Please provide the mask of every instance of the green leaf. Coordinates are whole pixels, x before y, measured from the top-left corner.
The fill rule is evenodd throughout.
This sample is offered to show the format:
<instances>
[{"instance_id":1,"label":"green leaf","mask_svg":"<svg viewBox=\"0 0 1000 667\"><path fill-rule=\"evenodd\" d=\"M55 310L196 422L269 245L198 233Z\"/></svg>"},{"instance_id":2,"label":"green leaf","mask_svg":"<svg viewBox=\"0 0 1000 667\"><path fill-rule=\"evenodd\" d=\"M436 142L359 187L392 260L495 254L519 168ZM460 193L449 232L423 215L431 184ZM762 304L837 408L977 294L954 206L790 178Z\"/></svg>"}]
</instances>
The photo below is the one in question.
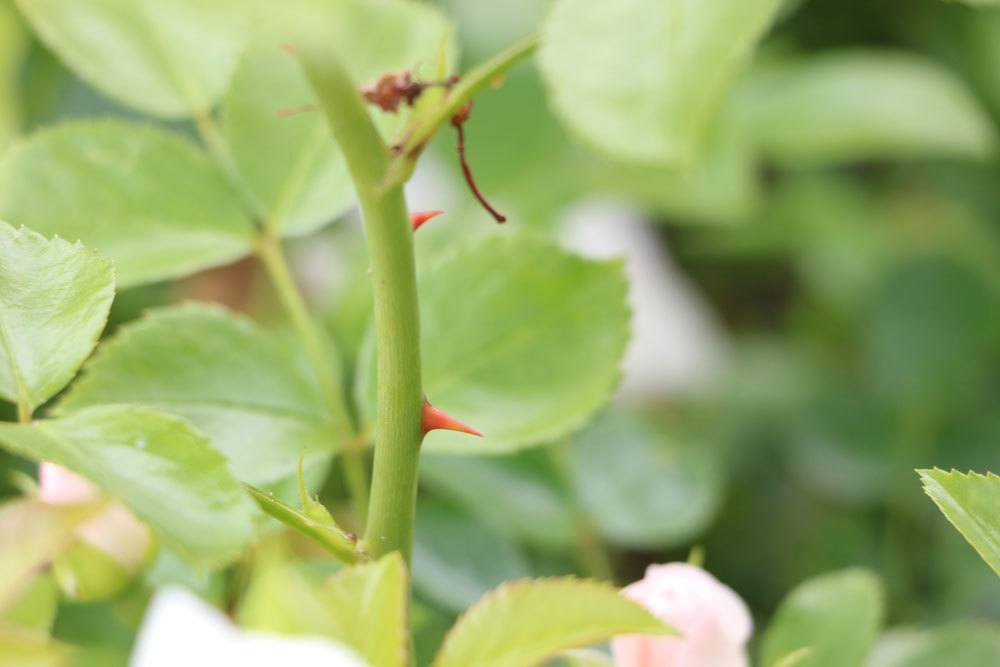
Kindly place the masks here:
<instances>
[{"instance_id":1,"label":"green leaf","mask_svg":"<svg viewBox=\"0 0 1000 667\"><path fill-rule=\"evenodd\" d=\"M249 251L253 231L228 183L207 157L190 142L154 127L118 121L84 121L64 124L39 132L11 147L0 162L0 217L43 233L80 241L114 262L117 281L121 287L184 275L239 258Z\"/></svg>"},{"instance_id":2,"label":"green leaf","mask_svg":"<svg viewBox=\"0 0 1000 667\"><path fill-rule=\"evenodd\" d=\"M408 590L406 568L398 553L390 554L377 561L341 568L318 587L312 584L307 577L272 550L266 551L255 569L251 585L240 610L240 623L252 628L289 634L305 634L329 637L344 643L366 659L372 667L403 667L408 664L409 636L407 613Z\"/></svg>"},{"instance_id":3,"label":"green leaf","mask_svg":"<svg viewBox=\"0 0 1000 667\"><path fill-rule=\"evenodd\" d=\"M899 629L888 632L880 638L874 649L866 667L940 667L945 664L951 667L978 667L1000 664L1000 631L996 626L973 622L959 622L928 630Z\"/></svg>"},{"instance_id":4,"label":"green leaf","mask_svg":"<svg viewBox=\"0 0 1000 667\"><path fill-rule=\"evenodd\" d=\"M887 271L879 290L869 305L866 348L869 358L867 365L880 389L899 400L913 403L934 402L946 405L950 402L959 402L972 395L976 387L988 377L988 366L983 360L990 358L1000 342L1000 298L989 274L972 264L954 256L935 254L908 259Z\"/></svg>"},{"instance_id":5,"label":"green leaf","mask_svg":"<svg viewBox=\"0 0 1000 667\"><path fill-rule=\"evenodd\" d=\"M68 67L104 93L125 104L150 114L165 117L180 117L208 111L227 86L248 31L240 0L217 0L207 3L196 0L91 0L85 3L66 3L59 0L18 0L17 4L37 34Z\"/></svg>"},{"instance_id":6,"label":"green leaf","mask_svg":"<svg viewBox=\"0 0 1000 667\"><path fill-rule=\"evenodd\" d=\"M555 664L561 667L615 667L612 658L608 654L595 650L579 649L566 652L559 656Z\"/></svg>"},{"instance_id":7,"label":"green leaf","mask_svg":"<svg viewBox=\"0 0 1000 667\"><path fill-rule=\"evenodd\" d=\"M213 445L229 459L238 478L252 484L268 484L293 475L301 456L326 458L338 442L340 425L332 423L315 375L300 347L286 336L264 331L247 319L219 307L193 303L157 310L126 326L100 348L83 375L57 408L61 415L86 406L125 403L145 406L185 417L212 439Z\"/></svg>"},{"instance_id":8,"label":"green leaf","mask_svg":"<svg viewBox=\"0 0 1000 667\"><path fill-rule=\"evenodd\" d=\"M46 633L14 627L5 624L0 626L0 667L64 667L70 664L72 653L70 647L54 641Z\"/></svg>"},{"instance_id":9,"label":"green leaf","mask_svg":"<svg viewBox=\"0 0 1000 667\"><path fill-rule=\"evenodd\" d=\"M713 518L721 502L722 482L721 459L708 443L693 441L683 433L670 433L650 419L620 410L609 410L573 439L571 466L581 506L594 520L601 533L613 542L632 547L660 547L686 544L700 533Z\"/></svg>"},{"instance_id":10,"label":"green leaf","mask_svg":"<svg viewBox=\"0 0 1000 667\"><path fill-rule=\"evenodd\" d=\"M0 610L8 608L24 594L32 584L33 577L40 573L74 542L76 529L93 516L101 508L99 503L58 506L47 505L36 499L19 499L0 506Z\"/></svg>"},{"instance_id":11,"label":"green leaf","mask_svg":"<svg viewBox=\"0 0 1000 667\"><path fill-rule=\"evenodd\" d=\"M239 555L251 535L253 506L240 485L232 476L223 458L211 449L207 440L182 419L143 408L124 406L107 406L86 409L66 417L25 424L0 423L0 441L17 454L34 459L55 462L85 477L129 508L152 527L165 543L194 563L207 566L225 563Z\"/></svg>"},{"instance_id":12,"label":"green leaf","mask_svg":"<svg viewBox=\"0 0 1000 667\"><path fill-rule=\"evenodd\" d=\"M455 612L462 611L492 588L508 580L526 577L530 572L524 553L507 538L467 513L431 499L421 499L417 513L413 553L413 584L423 597L445 609Z\"/></svg>"},{"instance_id":13,"label":"green leaf","mask_svg":"<svg viewBox=\"0 0 1000 667\"><path fill-rule=\"evenodd\" d=\"M343 562L352 563L358 559L358 551L356 547L356 537L342 530L334 524L319 521L287 505L268 493L254 487L249 487L250 494L265 513L311 538L328 550Z\"/></svg>"},{"instance_id":14,"label":"green leaf","mask_svg":"<svg viewBox=\"0 0 1000 667\"><path fill-rule=\"evenodd\" d=\"M222 104L222 125L236 166L243 180L258 200L270 229L288 234L303 234L314 230L345 212L353 203L354 193L342 155L333 141L323 114L304 112L282 117L277 113L284 109L293 110L312 103L313 94L301 68L293 58L272 46L253 51L246 55Z\"/></svg>"},{"instance_id":15,"label":"green leaf","mask_svg":"<svg viewBox=\"0 0 1000 667\"><path fill-rule=\"evenodd\" d=\"M642 607L626 598L610 585L593 581L562 578L543 580L526 580L505 584L489 594L466 612L451 630L433 663L434 667L520 667L537 664L563 650L596 644L621 634L667 634L669 629Z\"/></svg>"},{"instance_id":16,"label":"green leaf","mask_svg":"<svg viewBox=\"0 0 1000 667\"><path fill-rule=\"evenodd\" d=\"M30 40L26 29L13 6L9 3L0 3L0 154L5 149L8 143L21 129L23 111L20 90L20 79L22 67L27 55Z\"/></svg>"},{"instance_id":17,"label":"green leaf","mask_svg":"<svg viewBox=\"0 0 1000 667\"><path fill-rule=\"evenodd\" d=\"M30 230L14 228L0 221L0 396L32 410L55 394L69 382L92 350L105 325L114 293L114 276L110 264L82 246L56 238L51 241Z\"/></svg>"},{"instance_id":18,"label":"green leaf","mask_svg":"<svg viewBox=\"0 0 1000 667\"><path fill-rule=\"evenodd\" d=\"M982 474L971 472L964 474L953 470L948 472L938 469L918 471L925 491L948 519L998 575L1000 575L1000 477L992 473Z\"/></svg>"},{"instance_id":19,"label":"green leaf","mask_svg":"<svg viewBox=\"0 0 1000 667\"><path fill-rule=\"evenodd\" d=\"M26 593L8 610L3 613L1 623L7 623L23 628L49 633L58 611L59 603L59 590L51 574L43 574L32 581Z\"/></svg>"},{"instance_id":20,"label":"green leaf","mask_svg":"<svg viewBox=\"0 0 1000 667\"><path fill-rule=\"evenodd\" d=\"M783 165L810 165L885 158L941 157L988 158L996 152L996 138L990 117L955 74L921 57L901 53L869 51L841 51L758 68L738 93L735 104L752 140L774 160Z\"/></svg>"},{"instance_id":21,"label":"green leaf","mask_svg":"<svg viewBox=\"0 0 1000 667\"><path fill-rule=\"evenodd\" d=\"M479 457L432 455L421 457L421 484L453 499L483 522L510 537L523 540L551 552L558 552L571 546L575 538L574 519L567 499L559 488L558 475L546 461L546 452L527 450L507 457Z\"/></svg>"},{"instance_id":22,"label":"green leaf","mask_svg":"<svg viewBox=\"0 0 1000 667\"><path fill-rule=\"evenodd\" d=\"M424 450L472 454L501 452L549 442L581 426L607 400L620 378L619 365L627 342L629 312L626 303L626 285L621 261L600 262L584 260L545 243L527 238L494 236L463 248L419 277L424 392L434 405L486 434L482 440L439 430L427 435ZM369 345L368 361L362 365L359 387L367 416L371 420L375 402L374 357Z\"/></svg>"},{"instance_id":23,"label":"green leaf","mask_svg":"<svg viewBox=\"0 0 1000 667\"><path fill-rule=\"evenodd\" d=\"M375 562L343 568L332 576L323 586L321 595L333 617L334 628L331 636L354 649L374 667L402 667L408 663L409 635L407 612L408 591L406 567L399 553L393 553Z\"/></svg>"},{"instance_id":24,"label":"green leaf","mask_svg":"<svg viewBox=\"0 0 1000 667\"><path fill-rule=\"evenodd\" d=\"M782 4L781 0L722 0L710 3L675 0L622 0L610 3L599 0L557 0L543 30L539 62L556 111L575 132L599 149L625 160L659 163L684 163L693 158L706 130L719 109L731 83Z\"/></svg>"},{"instance_id":25,"label":"green leaf","mask_svg":"<svg viewBox=\"0 0 1000 667\"><path fill-rule=\"evenodd\" d=\"M1000 0L947 0L952 2L956 1L963 2L966 4L972 5L978 7L987 7L1000 5Z\"/></svg>"},{"instance_id":26,"label":"green leaf","mask_svg":"<svg viewBox=\"0 0 1000 667\"><path fill-rule=\"evenodd\" d=\"M883 618L884 596L879 580L867 570L851 569L826 574L809 580L795 588L783 601L763 639L760 664L771 665L805 646L812 649L808 655L795 663L799 667L862 667L878 632Z\"/></svg>"}]
</instances>

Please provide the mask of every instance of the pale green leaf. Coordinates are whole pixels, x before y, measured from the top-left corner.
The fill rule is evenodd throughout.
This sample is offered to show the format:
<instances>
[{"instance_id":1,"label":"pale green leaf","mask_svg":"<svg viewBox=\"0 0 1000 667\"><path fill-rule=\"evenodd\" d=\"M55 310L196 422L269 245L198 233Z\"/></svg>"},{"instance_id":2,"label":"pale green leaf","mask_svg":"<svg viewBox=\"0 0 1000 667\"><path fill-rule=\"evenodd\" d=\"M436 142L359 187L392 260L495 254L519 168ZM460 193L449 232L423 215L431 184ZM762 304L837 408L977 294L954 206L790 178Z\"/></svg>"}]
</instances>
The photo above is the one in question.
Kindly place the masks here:
<instances>
[{"instance_id":1,"label":"pale green leaf","mask_svg":"<svg viewBox=\"0 0 1000 667\"><path fill-rule=\"evenodd\" d=\"M100 348L81 378L57 407L61 415L86 406L126 403L145 406L185 417L211 438L214 446L228 458L238 478L251 484L268 484L293 475L301 456L313 459L328 456L337 445L339 425L332 423L315 375L300 347L286 336L265 331L247 319L215 306L192 303L158 310L126 326Z\"/></svg>"},{"instance_id":2,"label":"pale green leaf","mask_svg":"<svg viewBox=\"0 0 1000 667\"><path fill-rule=\"evenodd\" d=\"M659 547L685 544L698 535L713 518L721 502L722 482L722 462L709 443L699 442L684 433L668 433L663 426L639 415L612 409L601 415L586 429L574 438L571 453L571 465L581 506L593 519L601 533L613 542L634 547Z\"/></svg>"},{"instance_id":3,"label":"pale green leaf","mask_svg":"<svg viewBox=\"0 0 1000 667\"><path fill-rule=\"evenodd\" d=\"M0 626L0 667L63 667L70 665L73 655L70 647L51 639L47 633L15 627L5 624Z\"/></svg>"},{"instance_id":4,"label":"pale green leaf","mask_svg":"<svg viewBox=\"0 0 1000 667\"><path fill-rule=\"evenodd\" d=\"M808 580L794 589L783 601L763 638L761 657L761 664L770 665L807 646L812 651L795 663L798 667L862 667L881 626L884 610L884 594L878 578L866 570L852 569L830 573Z\"/></svg>"},{"instance_id":5,"label":"pale green leaf","mask_svg":"<svg viewBox=\"0 0 1000 667\"><path fill-rule=\"evenodd\" d=\"M584 260L545 243L527 238L495 236L457 249L456 253L420 275L423 388L430 402L485 434L483 439L438 430L427 435L425 450L472 454L501 452L549 442L581 426L607 400L620 378L619 366L629 334L626 283L620 261L603 262ZM361 398L370 420L374 404L374 362L370 353L360 379Z\"/></svg>"},{"instance_id":6,"label":"pale green leaf","mask_svg":"<svg viewBox=\"0 0 1000 667\"><path fill-rule=\"evenodd\" d=\"M459 619L446 638L434 662L434 667L523 667L536 664L564 650L592 645L622 634L666 635L670 630L642 607L623 596L610 585L593 581L562 578L543 580L526 580L505 584L483 598Z\"/></svg>"},{"instance_id":7,"label":"pale green leaf","mask_svg":"<svg viewBox=\"0 0 1000 667\"><path fill-rule=\"evenodd\" d=\"M236 259L249 252L253 231L228 183L203 153L187 141L157 128L118 121L86 121L64 124L37 133L11 147L0 162L0 217L43 233L80 241L114 262L118 284L122 287L186 274Z\"/></svg>"},{"instance_id":8,"label":"pale green leaf","mask_svg":"<svg viewBox=\"0 0 1000 667\"><path fill-rule=\"evenodd\" d=\"M938 469L918 471L925 491L948 519L998 575L1000 575L1000 477L992 473L982 474L971 472L963 474L954 470L948 472Z\"/></svg>"},{"instance_id":9,"label":"pale green leaf","mask_svg":"<svg viewBox=\"0 0 1000 667\"><path fill-rule=\"evenodd\" d=\"M578 649L565 652L561 655L555 663L558 667L614 667L614 663L611 656L606 653L597 650L587 649Z\"/></svg>"},{"instance_id":10,"label":"pale green leaf","mask_svg":"<svg viewBox=\"0 0 1000 667\"><path fill-rule=\"evenodd\" d=\"M782 0L721 0L707 3L690 0L558 0L544 25L539 60L556 111L575 132L598 148L622 159L659 163L685 163L694 157L704 134L719 109L731 83L780 8Z\"/></svg>"},{"instance_id":11,"label":"pale green leaf","mask_svg":"<svg viewBox=\"0 0 1000 667\"><path fill-rule=\"evenodd\" d=\"M56 238L50 240L28 229L16 229L0 221L0 396L32 410L52 396L69 382L92 350L105 325L114 293L114 275L110 264L83 246Z\"/></svg>"},{"instance_id":12,"label":"pale green leaf","mask_svg":"<svg viewBox=\"0 0 1000 667\"><path fill-rule=\"evenodd\" d=\"M42 574L34 579L25 593L16 602L11 608L3 613L1 623L8 623L24 628L45 632L50 632L59 607L59 591L52 574Z\"/></svg>"},{"instance_id":13,"label":"pale green leaf","mask_svg":"<svg viewBox=\"0 0 1000 667\"><path fill-rule=\"evenodd\" d=\"M865 667L940 667L946 665L950 667L983 667L1000 664L1000 630L996 626L975 622L959 622L928 630L906 629L894 629L884 634L875 646Z\"/></svg>"},{"instance_id":14,"label":"pale green leaf","mask_svg":"<svg viewBox=\"0 0 1000 667\"><path fill-rule=\"evenodd\" d=\"M17 4L39 36L69 68L107 95L144 112L165 117L179 117L206 112L225 90L247 36L248 28L240 0L214 0L208 3L197 0L91 0L84 2L64 2L60 0L18 0Z\"/></svg>"},{"instance_id":15,"label":"pale green leaf","mask_svg":"<svg viewBox=\"0 0 1000 667\"><path fill-rule=\"evenodd\" d=\"M390 554L377 561L344 567L332 575L320 586L316 586L301 572L288 563L280 552L265 550L255 569L252 581L239 613L241 623L252 628L288 634L306 634L328 637L342 642L363 657L371 667L404 667L408 664L409 636L407 613L408 589L406 567L398 553Z\"/></svg>"},{"instance_id":16,"label":"pale green leaf","mask_svg":"<svg viewBox=\"0 0 1000 667\"><path fill-rule=\"evenodd\" d=\"M0 154L4 150L9 142L21 129L23 111L19 91L21 69L27 54L30 41L28 33L12 4L4 2L0 4Z\"/></svg>"},{"instance_id":17,"label":"pale green leaf","mask_svg":"<svg viewBox=\"0 0 1000 667\"><path fill-rule=\"evenodd\" d=\"M47 505L36 499L19 499L0 506L0 610L7 609L27 591L34 579L74 542L76 529L95 514L101 508L99 503L58 506Z\"/></svg>"},{"instance_id":18,"label":"pale green leaf","mask_svg":"<svg viewBox=\"0 0 1000 667\"><path fill-rule=\"evenodd\" d=\"M505 581L529 576L530 570L526 557L522 551L504 535L467 513L431 499L422 499L418 506L413 549L413 583L424 599L452 612L462 611L490 590Z\"/></svg>"},{"instance_id":19,"label":"pale green leaf","mask_svg":"<svg viewBox=\"0 0 1000 667\"><path fill-rule=\"evenodd\" d=\"M297 61L272 46L247 53L222 104L222 125L236 166L243 180L258 201L269 228L289 234L301 234L314 230L345 212L353 204L354 194L342 155L333 141L325 118L321 113L302 111L279 117L279 111L300 109L313 101L314 96Z\"/></svg>"},{"instance_id":20,"label":"pale green leaf","mask_svg":"<svg viewBox=\"0 0 1000 667\"><path fill-rule=\"evenodd\" d=\"M996 134L989 115L957 76L931 61L904 53L855 50L830 53L761 67L753 71L735 99L749 138L776 162L785 165L809 165L873 159L936 157L990 158L996 151Z\"/></svg>"},{"instance_id":21,"label":"pale green leaf","mask_svg":"<svg viewBox=\"0 0 1000 667\"><path fill-rule=\"evenodd\" d=\"M324 585L320 593L333 619L332 637L351 647L374 667L403 667L408 664L409 636L407 613L408 588L406 566L398 553L393 553L375 562L343 568L332 576Z\"/></svg>"},{"instance_id":22,"label":"pale green leaf","mask_svg":"<svg viewBox=\"0 0 1000 667\"><path fill-rule=\"evenodd\" d=\"M332 620L331 613L319 596L317 583L315 579L289 561L282 542L264 541L255 549L251 574L245 592L242 596L236 617L241 626L250 629L290 635L303 634L326 637L331 632Z\"/></svg>"},{"instance_id":23,"label":"pale green leaf","mask_svg":"<svg viewBox=\"0 0 1000 667\"><path fill-rule=\"evenodd\" d=\"M184 420L148 409L128 406L107 406L86 409L66 417L23 424L0 423L0 442L19 455L57 463L83 476L123 503L152 527L165 543L193 562L206 566L224 563L238 556L251 535L253 506L240 484L234 479L222 457Z\"/></svg>"}]
</instances>

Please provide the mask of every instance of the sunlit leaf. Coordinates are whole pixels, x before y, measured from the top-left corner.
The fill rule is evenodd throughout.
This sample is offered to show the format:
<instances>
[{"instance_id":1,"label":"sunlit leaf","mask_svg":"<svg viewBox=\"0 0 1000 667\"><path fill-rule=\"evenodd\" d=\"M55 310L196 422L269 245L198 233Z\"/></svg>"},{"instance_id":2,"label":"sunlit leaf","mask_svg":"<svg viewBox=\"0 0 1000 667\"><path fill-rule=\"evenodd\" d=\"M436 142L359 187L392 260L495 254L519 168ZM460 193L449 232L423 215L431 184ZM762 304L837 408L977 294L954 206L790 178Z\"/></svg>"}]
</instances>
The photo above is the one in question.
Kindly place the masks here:
<instances>
[{"instance_id":1,"label":"sunlit leaf","mask_svg":"<svg viewBox=\"0 0 1000 667\"><path fill-rule=\"evenodd\" d=\"M431 403L486 434L482 440L443 431L429 433L424 450L472 454L501 452L552 441L581 425L607 400L620 378L619 366L629 334L626 289L621 263L588 261L541 242L522 237L497 236L457 249L454 254L419 276L424 390ZM374 364L371 353L361 369L360 393L369 420L374 406Z\"/></svg>"},{"instance_id":2,"label":"sunlit leaf","mask_svg":"<svg viewBox=\"0 0 1000 667\"><path fill-rule=\"evenodd\" d=\"M761 652L761 664L770 665L803 648L810 648L809 653L795 663L798 667L862 667L881 626L884 606L884 596L880 582L874 575L864 570L854 569L830 573L808 580L794 589L783 601L764 636Z\"/></svg>"},{"instance_id":3,"label":"sunlit leaf","mask_svg":"<svg viewBox=\"0 0 1000 667\"><path fill-rule=\"evenodd\" d=\"M891 52L863 51L842 51L761 67L753 72L737 97L737 106L752 140L774 160L787 165L818 164L863 160L945 156L950 157L989 158L996 150L996 135L989 116L956 75L934 63L917 56Z\"/></svg>"},{"instance_id":4,"label":"sunlit leaf","mask_svg":"<svg viewBox=\"0 0 1000 667\"><path fill-rule=\"evenodd\" d=\"M564 578L545 580L526 580L505 584L486 596L464 614L449 633L434 662L434 667L519 667L536 664L561 651L600 643L618 634L667 634L669 629L642 607L626 598L609 585L592 581Z\"/></svg>"},{"instance_id":5,"label":"sunlit leaf","mask_svg":"<svg viewBox=\"0 0 1000 667\"><path fill-rule=\"evenodd\" d=\"M92 350L105 325L114 293L114 276L110 264L83 246L56 238L49 240L28 229L16 229L0 221L0 396L31 409L46 401L68 383Z\"/></svg>"},{"instance_id":6,"label":"sunlit leaf","mask_svg":"<svg viewBox=\"0 0 1000 667\"><path fill-rule=\"evenodd\" d=\"M72 241L79 240L114 263L117 282L122 287L186 274L236 259L249 252L253 231L228 183L203 153L187 141L157 128L118 121L72 122L41 131L8 149L0 163L0 216L14 224L22 224L46 235L57 234Z\"/></svg>"},{"instance_id":7,"label":"sunlit leaf","mask_svg":"<svg viewBox=\"0 0 1000 667\"><path fill-rule=\"evenodd\" d=\"M176 117L206 112L225 89L247 36L248 27L239 0L217 0L207 3L196 0L90 0L84 3L68 3L57 0L18 0L18 5L35 31L68 67L104 93L129 106L157 116Z\"/></svg>"},{"instance_id":8,"label":"sunlit leaf","mask_svg":"<svg viewBox=\"0 0 1000 667\"><path fill-rule=\"evenodd\" d=\"M18 454L38 460L52 461L85 477L130 508L138 517L148 523L165 542L193 562L206 566L224 563L238 555L251 535L253 506L240 484L234 479L222 457L210 448L208 441L183 420L144 408L124 406L108 406L87 409L66 417L25 424L0 423L0 442Z\"/></svg>"},{"instance_id":9,"label":"sunlit leaf","mask_svg":"<svg viewBox=\"0 0 1000 667\"><path fill-rule=\"evenodd\" d=\"M340 425L332 423L315 376L301 348L286 336L265 331L247 319L216 306L187 304L156 311L120 330L113 339L103 345L80 379L57 408L62 415L87 406L124 403L144 406L183 416L199 427L229 460L240 480L260 485L292 476L301 456L327 457L337 445Z\"/></svg>"},{"instance_id":10,"label":"sunlit leaf","mask_svg":"<svg viewBox=\"0 0 1000 667\"><path fill-rule=\"evenodd\" d=\"M290 234L309 232L345 212L353 202L354 194L342 155L333 141L323 114L307 111L314 96L296 59L272 46L247 53L222 104L222 124L236 165L242 178L259 202L269 227Z\"/></svg>"},{"instance_id":11,"label":"sunlit leaf","mask_svg":"<svg viewBox=\"0 0 1000 667\"><path fill-rule=\"evenodd\" d=\"M781 6L781 0L725 0L708 3L682 0L625 0L611 3L598 0L558 0L544 25L539 60L556 110L573 130L596 147L620 158L655 163L684 163L693 158L706 129L716 115L732 81Z\"/></svg>"},{"instance_id":12,"label":"sunlit leaf","mask_svg":"<svg viewBox=\"0 0 1000 667\"><path fill-rule=\"evenodd\" d=\"M29 36L14 7L8 3L0 3L0 154L5 149L8 143L21 128L23 115L22 104L18 94L20 72L28 50Z\"/></svg>"},{"instance_id":13,"label":"sunlit leaf","mask_svg":"<svg viewBox=\"0 0 1000 667\"><path fill-rule=\"evenodd\" d=\"M71 648L50 638L47 633L12 626L4 623L0 628L0 667L64 667L69 665L73 655Z\"/></svg>"},{"instance_id":14,"label":"sunlit leaf","mask_svg":"<svg viewBox=\"0 0 1000 667\"><path fill-rule=\"evenodd\" d=\"M982 474L971 472L965 474L955 471L946 472L938 469L918 471L925 491L944 514L995 572L1000 576L1000 477L992 473Z\"/></svg>"},{"instance_id":15,"label":"sunlit leaf","mask_svg":"<svg viewBox=\"0 0 1000 667\"><path fill-rule=\"evenodd\" d=\"M334 574L322 587L321 596L333 617L332 637L341 641L356 651L374 667L403 667L408 664L409 636L407 609L408 588L406 566L398 553L393 553L375 562L346 567Z\"/></svg>"}]
</instances>

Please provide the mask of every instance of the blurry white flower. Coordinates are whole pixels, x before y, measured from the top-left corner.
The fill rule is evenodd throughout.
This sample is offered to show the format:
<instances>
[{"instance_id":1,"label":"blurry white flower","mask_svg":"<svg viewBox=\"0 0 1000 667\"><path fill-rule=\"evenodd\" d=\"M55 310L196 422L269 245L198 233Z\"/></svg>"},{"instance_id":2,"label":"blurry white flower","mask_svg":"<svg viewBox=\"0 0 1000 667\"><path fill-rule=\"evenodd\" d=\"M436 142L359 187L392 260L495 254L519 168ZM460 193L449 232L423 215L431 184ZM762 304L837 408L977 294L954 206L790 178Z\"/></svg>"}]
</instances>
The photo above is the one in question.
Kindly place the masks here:
<instances>
[{"instance_id":1,"label":"blurry white flower","mask_svg":"<svg viewBox=\"0 0 1000 667\"><path fill-rule=\"evenodd\" d=\"M750 663L746 651L746 645L752 633L752 620L746 605L738 595L701 568L684 563L649 566L644 578L623 589L623 594L641 604L656 616L681 632L680 637L624 636L615 638L611 643L616 667L748 667Z\"/></svg>"},{"instance_id":2,"label":"blurry white flower","mask_svg":"<svg viewBox=\"0 0 1000 667\"><path fill-rule=\"evenodd\" d=\"M566 218L563 239L567 246L585 256L601 259L623 257L629 282L629 300L633 311L632 338L626 356L621 394L639 398L701 387L709 383L721 368L723 361L724 341L721 329L707 306L695 289L671 261L660 240L648 223L633 209L622 205L591 203L571 210Z\"/></svg>"},{"instance_id":3,"label":"blurry white flower","mask_svg":"<svg viewBox=\"0 0 1000 667\"><path fill-rule=\"evenodd\" d=\"M293 665L297 667L367 667L367 663L346 647L331 640L317 637L290 637L242 630L232 624L222 613L206 604L196 596L180 588L166 588L159 591L150 603L130 663L130 667L221 667L227 665L243 667L273 667L277 665Z\"/></svg>"}]
</instances>

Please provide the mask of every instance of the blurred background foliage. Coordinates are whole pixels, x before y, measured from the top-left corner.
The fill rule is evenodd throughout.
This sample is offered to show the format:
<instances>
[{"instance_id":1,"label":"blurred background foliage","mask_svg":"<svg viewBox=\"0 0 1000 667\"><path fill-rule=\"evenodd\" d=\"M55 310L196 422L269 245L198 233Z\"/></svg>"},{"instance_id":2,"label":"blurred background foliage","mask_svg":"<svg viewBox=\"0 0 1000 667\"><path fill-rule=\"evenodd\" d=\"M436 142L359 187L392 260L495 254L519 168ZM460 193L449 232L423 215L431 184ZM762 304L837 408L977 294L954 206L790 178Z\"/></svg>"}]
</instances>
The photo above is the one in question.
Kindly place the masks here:
<instances>
[{"instance_id":1,"label":"blurred background foliage","mask_svg":"<svg viewBox=\"0 0 1000 667\"><path fill-rule=\"evenodd\" d=\"M550 109L537 68L522 64L477 100L466 132L470 159L481 187L517 225L597 256L628 254L636 337L626 365L624 383L615 403L575 436L547 447L496 457L425 456L415 552L418 650L427 655L456 613L501 581L522 576L577 572L634 581L648 563L684 559L699 545L711 571L745 597L762 626L788 591L812 575L850 566L869 566L886 581L889 625L933 625L957 619L1000 620L1000 583L922 494L914 467L996 470L1000 465L1000 157L1000 11L930 0L806 0L789 5L728 99L700 157L685 168L652 168L610 160L571 138ZM0 149L19 135L61 120L102 116L137 117L77 79L28 32L9 3L0 1ZM343 351L349 376L362 351L370 307L361 230L351 216L296 246L298 271ZM459 236L493 233L492 224L463 188L450 131L438 136L408 192L412 209L446 209L447 216L423 228L416 239L421 262L441 252ZM265 317L275 308L253 261L246 260L181 281L126 289L115 300L110 331L155 306L187 298L214 300ZM441 8L456 23L463 66L474 64L539 25L548 3L531 1L441 0ZM93 645L93 656L121 655L140 610L126 598L111 602L63 604L55 618L55 636ZM222 600L247 579L244 568L205 579L163 558L146 577L148 582L184 580ZM0 488L10 496L31 466L4 454ZM324 482L322 499L336 509L347 501L337 466ZM308 575L325 571L316 553L291 540ZM53 600L49 582L32 594ZM182 121L170 127L194 134Z\"/></svg>"}]
</instances>

